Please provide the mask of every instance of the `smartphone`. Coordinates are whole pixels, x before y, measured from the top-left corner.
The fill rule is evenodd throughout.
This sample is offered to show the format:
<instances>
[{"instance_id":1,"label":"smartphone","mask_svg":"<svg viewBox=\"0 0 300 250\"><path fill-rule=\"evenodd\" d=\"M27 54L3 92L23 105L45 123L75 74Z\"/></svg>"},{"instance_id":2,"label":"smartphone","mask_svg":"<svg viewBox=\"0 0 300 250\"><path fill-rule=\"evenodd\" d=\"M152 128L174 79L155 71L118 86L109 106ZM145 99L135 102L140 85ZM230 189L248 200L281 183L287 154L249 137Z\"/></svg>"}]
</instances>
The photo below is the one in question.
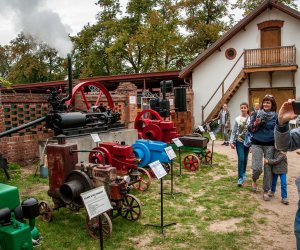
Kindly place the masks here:
<instances>
[{"instance_id":1,"label":"smartphone","mask_svg":"<svg viewBox=\"0 0 300 250\"><path fill-rule=\"evenodd\" d=\"M293 109L295 114L300 115L300 101L296 101L292 102Z\"/></svg>"}]
</instances>

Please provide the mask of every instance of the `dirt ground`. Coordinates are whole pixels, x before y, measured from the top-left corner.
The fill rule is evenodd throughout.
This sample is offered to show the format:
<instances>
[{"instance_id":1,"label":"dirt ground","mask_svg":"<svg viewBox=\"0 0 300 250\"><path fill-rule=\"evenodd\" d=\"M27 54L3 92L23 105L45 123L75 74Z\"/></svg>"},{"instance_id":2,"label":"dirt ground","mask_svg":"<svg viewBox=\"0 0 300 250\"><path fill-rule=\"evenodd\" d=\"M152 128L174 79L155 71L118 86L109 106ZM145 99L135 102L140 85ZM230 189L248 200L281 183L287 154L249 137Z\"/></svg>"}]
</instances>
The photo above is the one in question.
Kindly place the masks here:
<instances>
[{"instance_id":1,"label":"dirt ground","mask_svg":"<svg viewBox=\"0 0 300 250\"><path fill-rule=\"evenodd\" d=\"M255 239L256 242L260 242L262 249L296 249L295 239L293 229L294 217L297 210L298 196L297 189L294 182L298 175L300 175L300 166L299 168L300 156L295 153L297 152L288 152L288 198L290 202L289 206L281 203L280 189L280 185L278 182L275 197L270 201L264 201L262 198L262 192L253 193L249 193L250 197L249 198L257 199L260 205L255 214L255 221L266 220L266 223L256 223L257 227L258 235ZM214 141L214 151L221 154L227 155L232 162L237 165L237 158L236 151L230 148L230 146L221 146L222 141ZM243 184L251 187L251 162L252 154L249 154L249 158L247 170L247 181Z\"/></svg>"}]
</instances>

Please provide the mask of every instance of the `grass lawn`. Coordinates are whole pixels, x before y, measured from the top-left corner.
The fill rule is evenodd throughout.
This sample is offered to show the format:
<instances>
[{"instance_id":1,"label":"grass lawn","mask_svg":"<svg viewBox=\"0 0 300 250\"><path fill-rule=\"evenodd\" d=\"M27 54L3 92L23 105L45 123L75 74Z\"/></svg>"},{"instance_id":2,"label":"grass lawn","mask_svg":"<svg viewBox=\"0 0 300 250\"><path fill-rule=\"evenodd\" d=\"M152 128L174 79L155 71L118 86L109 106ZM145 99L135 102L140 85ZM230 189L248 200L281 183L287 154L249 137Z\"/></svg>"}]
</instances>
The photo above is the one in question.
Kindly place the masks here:
<instances>
[{"instance_id":1,"label":"grass lawn","mask_svg":"<svg viewBox=\"0 0 300 250\"><path fill-rule=\"evenodd\" d=\"M226 156L214 154L214 162L219 164L212 167L201 165L197 172L188 172L183 168L183 176L174 176L174 191L183 193L173 196L164 194L164 220L165 224L175 221L176 225L164 228L165 236L161 235L160 228L148 227L144 224L160 224L160 180L153 180L149 190L143 192L134 191L130 192L141 200L143 213L140 219L134 222L128 221L120 217L113 220L113 232L111 237L104 242L104 249L259 249L259 245L254 242L256 225L265 221L256 221L253 216L257 209L258 204L255 199L251 199L250 187L238 188L236 184L236 163L230 163ZM86 213L84 209L76 212L63 208L53 213L53 222L47 223L37 217L36 224L42 236L41 245L34 249L58 250L63 249L81 250L99 249L99 242L90 237L86 230L85 221ZM11 165L9 171L12 180L7 181L1 170L0 177L0 182L16 186L20 189L21 200L29 196L35 197L40 201L47 201L52 205L51 198L47 196L48 184L47 179L43 179L38 176L34 177L35 166L21 168L17 165ZM164 178L164 192L170 191L170 175ZM174 168L175 173L179 173L179 164L175 161Z\"/></svg>"}]
</instances>

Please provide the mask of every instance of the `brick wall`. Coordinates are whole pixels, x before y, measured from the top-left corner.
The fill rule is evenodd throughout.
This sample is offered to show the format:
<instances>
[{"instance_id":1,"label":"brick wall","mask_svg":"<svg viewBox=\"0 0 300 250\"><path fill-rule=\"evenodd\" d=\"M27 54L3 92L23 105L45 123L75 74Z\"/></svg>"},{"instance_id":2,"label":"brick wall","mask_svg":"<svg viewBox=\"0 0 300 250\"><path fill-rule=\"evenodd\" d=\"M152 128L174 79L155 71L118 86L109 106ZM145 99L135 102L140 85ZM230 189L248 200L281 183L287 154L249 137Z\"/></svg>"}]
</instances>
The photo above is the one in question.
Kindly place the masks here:
<instances>
[{"instance_id":1,"label":"brick wall","mask_svg":"<svg viewBox=\"0 0 300 250\"><path fill-rule=\"evenodd\" d=\"M5 131L27 123L43 116L47 114L48 108L47 99L47 95L33 94L27 94L13 93L11 94L1 94L0 117L0 132ZM40 140L52 137L54 133L44 127L45 123L44 122L28 128L14 133L10 136L0 138L0 153L4 155L8 160L10 162L15 162L24 163L32 161L34 159L39 157L38 142Z\"/></svg>"}]
</instances>

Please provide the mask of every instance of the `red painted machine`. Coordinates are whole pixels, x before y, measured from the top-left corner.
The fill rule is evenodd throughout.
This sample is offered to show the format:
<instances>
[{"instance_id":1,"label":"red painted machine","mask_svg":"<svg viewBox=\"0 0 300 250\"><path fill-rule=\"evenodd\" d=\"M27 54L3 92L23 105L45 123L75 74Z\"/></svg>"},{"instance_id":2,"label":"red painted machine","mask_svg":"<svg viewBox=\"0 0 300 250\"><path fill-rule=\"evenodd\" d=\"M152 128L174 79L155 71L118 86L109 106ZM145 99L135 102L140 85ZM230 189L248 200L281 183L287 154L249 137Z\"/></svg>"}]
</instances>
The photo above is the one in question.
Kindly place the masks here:
<instances>
[{"instance_id":1,"label":"red painted machine","mask_svg":"<svg viewBox=\"0 0 300 250\"><path fill-rule=\"evenodd\" d=\"M147 170L142 168L138 168L139 159L136 158L133 152L132 146L130 146L113 142L101 142L95 149L94 147L92 151L89 155L89 162L92 163L104 164L108 164L116 168L117 174L121 176L128 175L130 176L133 188L137 189L141 191L144 191L148 189L151 183L151 177Z\"/></svg>"},{"instance_id":2,"label":"red painted machine","mask_svg":"<svg viewBox=\"0 0 300 250\"><path fill-rule=\"evenodd\" d=\"M54 205L53 209L47 202L40 202L39 207L39 211L41 216L44 221L50 221L52 218L52 212L63 207L67 207L72 210L77 211L84 206L80 194L100 186L104 186L110 200L113 209L109 212L110 216L104 212L101 216L102 220L102 224L105 238L109 237L112 231L112 226L111 219L120 216L128 220L133 221L137 220L141 214L141 205L139 200L134 196L129 194L130 186L130 181L128 177L118 177L116 168L109 164L93 163L78 163L78 154L77 145L74 143L66 143L64 136L58 136L58 143L51 143L47 145L49 180L49 186L48 195L52 198ZM98 238L99 232L99 226L97 218L89 220L87 215L86 224L91 236ZM98 154L102 155L101 150ZM96 151L90 150L94 153Z\"/></svg>"},{"instance_id":3,"label":"red painted machine","mask_svg":"<svg viewBox=\"0 0 300 250\"><path fill-rule=\"evenodd\" d=\"M134 127L134 128L138 130L138 138L141 139L146 139L165 142L166 143L171 143L173 138L174 138L178 137L177 130L172 121L165 120L161 117L159 113L153 110L144 110L138 114L135 120ZM145 118L142 116L147 116L145 115L148 114L149 118Z\"/></svg>"}]
</instances>

